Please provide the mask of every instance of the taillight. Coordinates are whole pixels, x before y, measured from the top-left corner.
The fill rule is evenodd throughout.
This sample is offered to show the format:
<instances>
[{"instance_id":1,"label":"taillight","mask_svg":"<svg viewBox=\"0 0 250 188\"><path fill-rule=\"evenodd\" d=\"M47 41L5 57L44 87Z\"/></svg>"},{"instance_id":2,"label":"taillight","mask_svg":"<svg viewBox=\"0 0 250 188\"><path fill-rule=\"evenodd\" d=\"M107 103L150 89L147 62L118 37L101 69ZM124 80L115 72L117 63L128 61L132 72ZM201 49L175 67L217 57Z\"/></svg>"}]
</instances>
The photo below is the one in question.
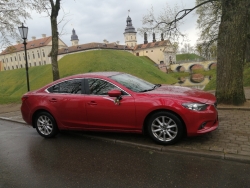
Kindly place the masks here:
<instances>
[{"instance_id":1,"label":"taillight","mask_svg":"<svg viewBox=\"0 0 250 188\"><path fill-rule=\"evenodd\" d=\"M24 96L21 98L22 102L23 102L28 99L28 96Z\"/></svg>"}]
</instances>

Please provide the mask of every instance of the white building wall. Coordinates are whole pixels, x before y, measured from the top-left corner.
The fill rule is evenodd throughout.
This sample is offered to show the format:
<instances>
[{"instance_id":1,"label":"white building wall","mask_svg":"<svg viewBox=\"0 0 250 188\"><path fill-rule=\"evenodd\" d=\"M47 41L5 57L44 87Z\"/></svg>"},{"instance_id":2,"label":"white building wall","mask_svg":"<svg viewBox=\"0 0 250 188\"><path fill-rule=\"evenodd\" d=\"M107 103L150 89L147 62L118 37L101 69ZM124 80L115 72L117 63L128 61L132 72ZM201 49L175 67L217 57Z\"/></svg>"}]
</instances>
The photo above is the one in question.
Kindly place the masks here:
<instances>
[{"instance_id":1,"label":"white building wall","mask_svg":"<svg viewBox=\"0 0 250 188\"><path fill-rule=\"evenodd\" d=\"M52 47L52 43L51 41L48 45L36 48L30 49L27 50L27 55L28 65L29 67L38 66L49 64L51 64L51 57L48 57ZM10 54L2 55L0 55L0 61L4 62L3 63L3 70L10 70L22 68L25 68L26 61L25 60L25 52L23 51L18 51L20 52L15 52ZM62 48L68 46L60 40L59 41L59 48Z\"/></svg>"}]
</instances>

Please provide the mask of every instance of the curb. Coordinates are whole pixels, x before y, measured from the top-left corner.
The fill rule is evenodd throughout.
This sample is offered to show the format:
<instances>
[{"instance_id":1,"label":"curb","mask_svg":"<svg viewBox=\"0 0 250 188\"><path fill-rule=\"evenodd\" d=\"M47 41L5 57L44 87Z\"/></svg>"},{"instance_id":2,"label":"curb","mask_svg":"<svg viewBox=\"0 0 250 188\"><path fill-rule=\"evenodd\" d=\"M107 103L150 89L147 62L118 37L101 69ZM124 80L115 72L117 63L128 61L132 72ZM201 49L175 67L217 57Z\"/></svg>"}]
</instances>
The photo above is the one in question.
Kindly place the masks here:
<instances>
[{"instance_id":1,"label":"curb","mask_svg":"<svg viewBox=\"0 0 250 188\"><path fill-rule=\"evenodd\" d=\"M21 121L8 118L2 117L0 117L0 120L11 121L11 122L20 123L26 125L28 125L23 121Z\"/></svg>"},{"instance_id":2,"label":"curb","mask_svg":"<svg viewBox=\"0 0 250 188\"><path fill-rule=\"evenodd\" d=\"M87 138L97 140L104 141L116 144L123 145L131 147L136 147L140 149L152 150L158 152L168 153L172 153L184 155L188 155L202 157L209 158L226 160L231 161L246 163L250 163L250 157L248 156L232 154L224 153L223 152L211 151L188 149L179 147L169 146L155 145L155 146L132 142L130 141L126 141L114 139L106 138L98 136L94 136L86 135L80 132L75 132L73 131L68 133L73 134ZM20 121L6 118L0 117L0 120L10 121L27 125L24 121Z\"/></svg>"},{"instance_id":3,"label":"curb","mask_svg":"<svg viewBox=\"0 0 250 188\"><path fill-rule=\"evenodd\" d=\"M217 107L218 110L237 110L246 111L250 111L250 108L244 107Z\"/></svg>"}]
</instances>

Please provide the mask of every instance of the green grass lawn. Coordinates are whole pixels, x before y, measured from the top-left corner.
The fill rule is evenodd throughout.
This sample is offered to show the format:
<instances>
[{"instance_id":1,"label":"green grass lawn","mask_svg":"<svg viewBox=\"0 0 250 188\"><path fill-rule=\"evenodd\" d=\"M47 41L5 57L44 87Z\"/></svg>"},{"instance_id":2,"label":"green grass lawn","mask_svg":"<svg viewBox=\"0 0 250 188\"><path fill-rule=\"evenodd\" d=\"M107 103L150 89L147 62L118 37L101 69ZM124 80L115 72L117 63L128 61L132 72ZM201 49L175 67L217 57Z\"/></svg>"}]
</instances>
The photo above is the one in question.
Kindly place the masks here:
<instances>
[{"instance_id":1,"label":"green grass lawn","mask_svg":"<svg viewBox=\"0 0 250 188\"><path fill-rule=\"evenodd\" d=\"M176 59L177 63L179 61L193 61L197 60L197 59L202 61L205 60L204 58L195 54L178 54L176 55Z\"/></svg>"},{"instance_id":2,"label":"green grass lawn","mask_svg":"<svg viewBox=\"0 0 250 188\"><path fill-rule=\"evenodd\" d=\"M95 50L74 54L68 55L62 58L59 62L60 78L65 77L71 75L90 72L105 71L117 71L129 73L136 76L146 80L152 83L159 83L172 84L178 81L169 75L161 71L156 67L152 61L145 57L137 57L130 53L125 51L111 50ZM22 95L27 92L26 74L24 68L13 70L0 72L0 104L15 103L19 103ZM52 70L51 65L43 65L45 66L29 67L30 89L35 90L51 82L52 82Z\"/></svg>"}]
</instances>

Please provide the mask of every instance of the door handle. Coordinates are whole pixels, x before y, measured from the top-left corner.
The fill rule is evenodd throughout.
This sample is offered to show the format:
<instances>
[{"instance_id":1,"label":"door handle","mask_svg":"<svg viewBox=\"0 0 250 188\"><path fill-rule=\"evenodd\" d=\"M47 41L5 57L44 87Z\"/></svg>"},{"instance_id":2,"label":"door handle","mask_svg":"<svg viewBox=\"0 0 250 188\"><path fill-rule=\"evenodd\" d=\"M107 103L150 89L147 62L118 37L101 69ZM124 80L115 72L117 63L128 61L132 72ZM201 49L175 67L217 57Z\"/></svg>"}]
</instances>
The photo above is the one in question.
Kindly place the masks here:
<instances>
[{"instance_id":1,"label":"door handle","mask_svg":"<svg viewBox=\"0 0 250 188\"><path fill-rule=\"evenodd\" d=\"M57 99L53 98L48 101L52 102L57 102Z\"/></svg>"},{"instance_id":2,"label":"door handle","mask_svg":"<svg viewBox=\"0 0 250 188\"><path fill-rule=\"evenodd\" d=\"M94 101L90 101L92 102L88 102L88 105L96 105L98 104Z\"/></svg>"}]
</instances>

